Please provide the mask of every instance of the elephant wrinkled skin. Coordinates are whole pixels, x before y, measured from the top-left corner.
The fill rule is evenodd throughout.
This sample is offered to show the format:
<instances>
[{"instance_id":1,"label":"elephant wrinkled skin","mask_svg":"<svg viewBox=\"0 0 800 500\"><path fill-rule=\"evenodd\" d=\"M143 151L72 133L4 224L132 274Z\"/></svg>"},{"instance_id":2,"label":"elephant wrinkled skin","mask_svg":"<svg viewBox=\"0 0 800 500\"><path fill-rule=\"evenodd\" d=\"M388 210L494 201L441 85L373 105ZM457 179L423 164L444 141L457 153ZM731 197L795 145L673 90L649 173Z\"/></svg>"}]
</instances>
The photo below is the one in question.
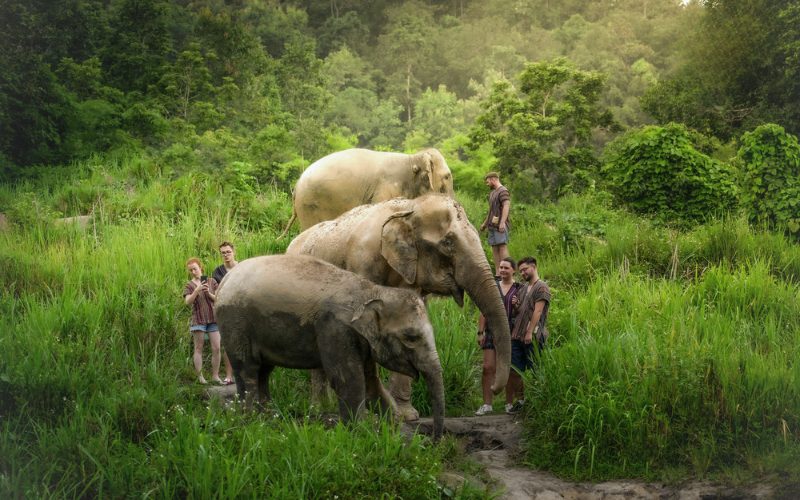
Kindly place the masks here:
<instances>
[{"instance_id":1,"label":"elephant wrinkled skin","mask_svg":"<svg viewBox=\"0 0 800 500\"><path fill-rule=\"evenodd\" d=\"M374 151L363 149L349 149L328 155L316 161L306 169L297 181L293 195L293 215L280 237L284 237L296 218L303 231L319 222L332 219L357 206L376 203L398 197L414 198L429 192L441 193L453 196L453 181L451 172L442 154L438 150L430 148L412 155L399 153Z\"/></svg>"},{"instance_id":2,"label":"elephant wrinkled skin","mask_svg":"<svg viewBox=\"0 0 800 500\"><path fill-rule=\"evenodd\" d=\"M303 369L323 368L338 396L341 417L345 422L356 417L367 401L377 400L385 411L395 412L394 403L380 383L376 362L389 369L413 377L422 375L428 385L433 411L435 438L442 435L444 414L444 391L440 363L426 309L420 297L411 291L377 285L359 276L312 257L301 255L275 255L252 258L241 262L227 274L217 296L215 310L225 349L232 364L239 398L246 399L246 380L257 380L259 400L269 399L268 377L275 366Z\"/></svg>"},{"instance_id":3,"label":"elephant wrinkled skin","mask_svg":"<svg viewBox=\"0 0 800 500\"><path fill-rule=\"evenodd\" d=\"M488 326L494 334L497 354L496 375L492 390L498 394L506 385L510 363L510 335L507 317L494 278L482 247L479 234L469 221L462 206L450 197L436 194L429 194L413 199L395 199L377 204L356 207L334 220L319 223L297 236L288 247L287 254L309 254L364 277L375 283L396 287L411 288L422 294L450 295L462 306L465 290L487 319Z\"/></svg>"}]
</instances>

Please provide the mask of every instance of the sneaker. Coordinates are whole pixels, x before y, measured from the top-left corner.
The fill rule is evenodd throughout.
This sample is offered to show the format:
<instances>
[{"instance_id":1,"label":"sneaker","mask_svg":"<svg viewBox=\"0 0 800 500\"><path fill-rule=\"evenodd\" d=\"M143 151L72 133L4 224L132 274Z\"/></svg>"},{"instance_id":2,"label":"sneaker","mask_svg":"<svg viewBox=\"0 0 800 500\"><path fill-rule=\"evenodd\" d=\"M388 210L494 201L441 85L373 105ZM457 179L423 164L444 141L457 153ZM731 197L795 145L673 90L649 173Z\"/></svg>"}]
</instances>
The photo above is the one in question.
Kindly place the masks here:
<instances>
[{"instance_id":1,"label":"sneaker","mask_svg":"<svg viewBox=\"0 0 800 500\"><path fill-rule=\"evenodd\" d=\"M514 403L511 407L506 409L506 413L509 414L516 414L520 412L523 408L524 404L524 398L523 400L519 400Z\"/></svg>"},{"instance_id":2,"label":"sneaker","mask_svg":"<svg viewBox=\"0 0 800 500\"><path fill-rule=\"evenodd\" d=\"M491 405L487 404L483 404L475 413L476 416L482 416L493 412L493 408Z\"/></svg>"},{"instance_id":3,"label":"sneaker","mask_svg":"<svg viewBox=\"0 0 800 500\"><path fill-rule=\"evenodd\" d=\"M510 414L511 411L513 407L513 404L511 403L506 403L504 409L505 407L505 412Z\"/></svg>"}]
</instances>

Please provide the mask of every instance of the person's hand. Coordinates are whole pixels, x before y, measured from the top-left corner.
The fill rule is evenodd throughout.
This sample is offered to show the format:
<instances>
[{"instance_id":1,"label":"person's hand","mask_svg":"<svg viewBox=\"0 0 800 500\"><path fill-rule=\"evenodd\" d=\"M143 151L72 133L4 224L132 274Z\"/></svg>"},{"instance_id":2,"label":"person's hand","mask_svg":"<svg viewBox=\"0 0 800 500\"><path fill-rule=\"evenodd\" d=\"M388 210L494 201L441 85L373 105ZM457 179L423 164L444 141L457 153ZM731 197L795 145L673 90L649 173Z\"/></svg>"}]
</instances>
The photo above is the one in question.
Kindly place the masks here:
<instances>
[{"instance_id":1,"label":"person's hand","mask_svg":"<svg viewBox=\"0 0 800 500\"><path fill-rule=\"evenodd\" d=\"M481 232L485 230L487 226L485 222L481 224L480 229Z\"/></svg>"},{"instance_id":2,"label":"person's hand","mask_svg":"<svg viewBox=\"0 0 800 500\"><path fill-rule=\"evenodd\" d=\"M502 233L505 232L506 229L505 224L502 224L498 226L497 231Z\"/></svg>"},{"instance_id":3,"label":"person's hand","mask_svg":"<svg viewBox=\"0 0 800 500\"><path fill-rule=\"evenodd\" d=\"M527 332L523 340L524 344L531 344L532 342L532 332Z\"/></svg>"},{"instance_id":4,"label":"person's hand","mask_svg":"<svg viewBox=\"0 0 800 500\"><path fill-rule=\"evenodd\" d=\"M200 287L199 287L202 292L208 294L209 292L208 282L205 282L201 283Z\"/></svg>"},{"instance_id":5,"label":"person's hand","mask_svg":"<svg viewBox=\"0 0 800 500\"><path fill-rule=\"evenodd\" d=\"M514 307L518 306L519 300L518 296L517 295L513 295L511 299L511 303Z\"/></svg>"},{"instance_id":6,"label":"person's hand","mask_svg":"<svg viewBox=\"0 0 800 500\"><path fill-rule=\"evenodd\" d=\"M479 333L477 337L477 342L480 347L483 347L485 343L486 337L484 333Z\"/></svg>"}]
</instances>

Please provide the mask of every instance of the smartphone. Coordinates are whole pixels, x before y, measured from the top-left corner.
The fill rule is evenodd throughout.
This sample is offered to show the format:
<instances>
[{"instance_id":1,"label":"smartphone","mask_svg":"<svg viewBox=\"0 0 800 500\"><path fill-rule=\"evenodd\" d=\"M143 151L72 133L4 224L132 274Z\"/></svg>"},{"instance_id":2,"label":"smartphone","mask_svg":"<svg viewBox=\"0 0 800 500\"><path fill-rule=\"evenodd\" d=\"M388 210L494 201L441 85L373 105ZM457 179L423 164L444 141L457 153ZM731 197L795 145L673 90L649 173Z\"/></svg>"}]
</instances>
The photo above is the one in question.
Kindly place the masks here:
<instances>
[{"instance_id":1,"label":"smartphone","mask_svg":"<svg viewBox=\"0 0 800 500\"><path fill-rule=\"evenodd\" d=\"M201 275L200 279L201 283L206 283L208 279L209 278L205 275Z\"/></svg>"}]
</instances>

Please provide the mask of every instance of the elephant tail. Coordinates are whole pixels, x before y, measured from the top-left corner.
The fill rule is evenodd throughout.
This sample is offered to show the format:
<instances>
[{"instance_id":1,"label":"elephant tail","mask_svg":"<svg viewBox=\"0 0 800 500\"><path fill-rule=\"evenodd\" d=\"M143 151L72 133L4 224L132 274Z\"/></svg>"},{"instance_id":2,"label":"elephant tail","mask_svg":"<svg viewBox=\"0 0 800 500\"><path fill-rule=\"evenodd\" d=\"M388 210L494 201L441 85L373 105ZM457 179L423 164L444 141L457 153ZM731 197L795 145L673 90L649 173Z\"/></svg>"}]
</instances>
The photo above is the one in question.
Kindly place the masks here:
<instances>
[{"instance_id":1,"label":"elephant tail","mask_svg":"<svg viewBox=\"0 0 800 500\"><path fill-rule=\"evenodd\" d=\"M281 240L288 232L292 225L296 219L296 214L293 207L292 215L285 228L281 234L277 237L277 240Z\"/></svg>"},{"instance_id":2,"label":"elephant tail","mask_svg":"<svg viewBox=\"0 0 800 500\"><path fill-rule=\"evenodd\" d=\"M277 238L277 240L281 240L288 232L294 222L297 218L297 214L295 206L295 202L296 190L292 190L292 214L285 228L281 234Z\"/></svg>"}]
</instances>

